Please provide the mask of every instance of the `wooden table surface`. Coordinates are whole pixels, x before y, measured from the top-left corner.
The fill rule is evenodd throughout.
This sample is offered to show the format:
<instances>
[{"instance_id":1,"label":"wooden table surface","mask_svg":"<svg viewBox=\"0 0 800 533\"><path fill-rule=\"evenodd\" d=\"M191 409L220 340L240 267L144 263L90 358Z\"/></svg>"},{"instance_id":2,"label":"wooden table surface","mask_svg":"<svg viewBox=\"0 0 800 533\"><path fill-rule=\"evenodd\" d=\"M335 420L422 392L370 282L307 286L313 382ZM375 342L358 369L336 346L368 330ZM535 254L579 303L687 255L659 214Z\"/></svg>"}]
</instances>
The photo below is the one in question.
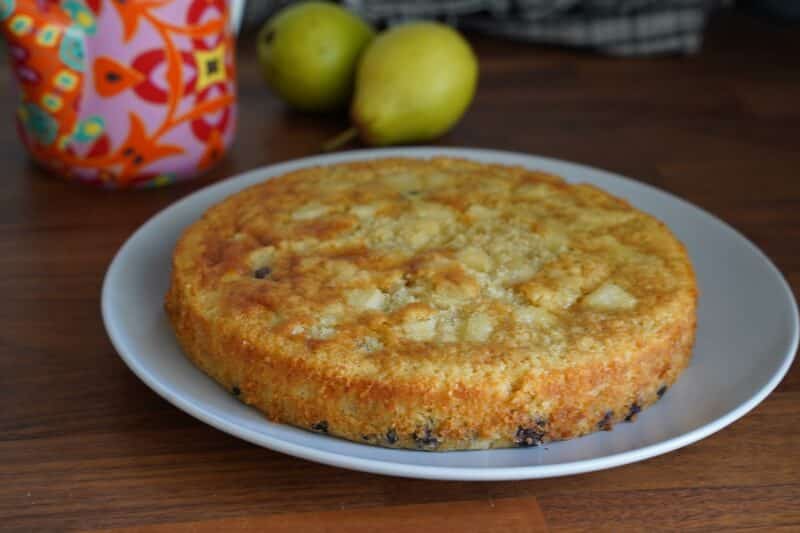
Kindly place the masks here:
<instances>
[{"instance_id":1,"label":"wooden table surface","mask_svg":"<svg viewBox=\"0 0 800 533\"><path fill-rule=\"evenodd\" d=\"M556 479L483 483L439 482L384 477L319 465L253 446L203 424L158 397L127 369L107 339L100 317L100 292L103 275L116 249L148 217L199 187L247 169L315 153L321 142L345 126L343 117L310 117L288 111L267 92L259 76L251 39L243 38L240 49L241 118L236 145L227 160L209 176L189 184L153 191L118 193L98 191L48 178L29 163L11 127L14 106L7 95L0 100L0 163L0 443L0 528L27 530L134 528L138 531L304 530L412 530L505 531L664 528L761 528L773 531L800 531L800 369L796 364L775 392L746 417L705 440L661 457L605 471ZM800 285L800 54L800 31L732 13L714 17L703 53L691 58L613 59L474 36L483 74L476 100L462 123L439 144L516 150L582 162L633 177L675 193L724 219L761 247L783 271L797 296ZM0 87L9 86L9 68L0 64Z\"/></svg>"}]
</instances>

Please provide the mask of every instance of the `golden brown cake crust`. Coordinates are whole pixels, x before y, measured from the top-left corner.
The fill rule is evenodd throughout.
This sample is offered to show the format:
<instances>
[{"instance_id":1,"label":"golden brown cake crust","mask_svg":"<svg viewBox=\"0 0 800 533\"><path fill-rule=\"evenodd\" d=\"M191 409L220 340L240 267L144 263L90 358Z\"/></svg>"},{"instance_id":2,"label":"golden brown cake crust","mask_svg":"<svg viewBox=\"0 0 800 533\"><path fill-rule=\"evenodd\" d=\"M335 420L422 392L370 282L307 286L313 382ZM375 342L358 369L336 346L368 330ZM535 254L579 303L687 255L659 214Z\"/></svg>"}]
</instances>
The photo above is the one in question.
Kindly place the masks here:
<instances>
[{"instance_id":1,"label":"golden brown cake crust","mask_svg":"<svg viewBox=\"0 0 800 533\"><path fill-rule=\"evenodd\" d=\"M593 186L568 184L555 176L519 168L445 158L427 160L394 158L302 169L248 188L215 206L186 231L176 247L166 308L185 354L214 379L274 420L371 444L429 450L443 450L535 445L611 428L615 422L629 419L659 398L688 364L694 339L697 292L692 268L684 248L662 223Z\"/></svg>"}]
</instances>

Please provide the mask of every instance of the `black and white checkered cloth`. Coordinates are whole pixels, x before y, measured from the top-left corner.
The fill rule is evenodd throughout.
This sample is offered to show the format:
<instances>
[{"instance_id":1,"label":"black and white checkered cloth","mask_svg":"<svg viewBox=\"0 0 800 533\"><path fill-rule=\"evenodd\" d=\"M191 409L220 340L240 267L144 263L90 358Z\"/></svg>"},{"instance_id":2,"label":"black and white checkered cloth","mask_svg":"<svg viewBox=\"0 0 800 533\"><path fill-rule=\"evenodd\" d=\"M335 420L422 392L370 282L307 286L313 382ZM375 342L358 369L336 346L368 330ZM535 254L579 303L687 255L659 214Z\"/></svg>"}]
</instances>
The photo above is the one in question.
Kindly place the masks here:
<instances>
[{"instance_id":1,"label":"black and white checkered cloth","mask_svg":"<svg viewBox=\"0 0 800 533\"><path fill-rule=\"evenodd\" d=\"M435 19L466 29L533 42L591 49L605 54L625 56L661 54L691 54L699 49L705 24L711 10L718 6L727 4L729 0L342 0L342 4L378 25L390 25L410 20ZM270 2L251 0L248 7L248 14L255 3L263 11Z\"/></svg>"}]
</instances>

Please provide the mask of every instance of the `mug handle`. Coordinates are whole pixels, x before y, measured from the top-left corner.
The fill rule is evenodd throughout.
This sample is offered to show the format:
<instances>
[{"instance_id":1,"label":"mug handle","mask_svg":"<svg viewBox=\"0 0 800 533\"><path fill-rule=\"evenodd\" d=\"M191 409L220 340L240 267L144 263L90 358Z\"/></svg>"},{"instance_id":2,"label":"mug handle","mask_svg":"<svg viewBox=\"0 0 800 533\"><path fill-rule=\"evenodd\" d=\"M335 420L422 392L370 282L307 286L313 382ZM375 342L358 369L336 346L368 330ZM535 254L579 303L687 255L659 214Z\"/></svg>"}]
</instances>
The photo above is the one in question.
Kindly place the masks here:
<instances>
[{"instance_id":1,"label":"mug handle","mask_svg":"<svg viewBox=\"0 0 800 533\"><path fill-rule=\"evenodd\" d=\"M228 0L229 12L229 19L231 31L234 35L238 34L240 29L245 7L246 0Z\"/></svg>"}]
</instances>

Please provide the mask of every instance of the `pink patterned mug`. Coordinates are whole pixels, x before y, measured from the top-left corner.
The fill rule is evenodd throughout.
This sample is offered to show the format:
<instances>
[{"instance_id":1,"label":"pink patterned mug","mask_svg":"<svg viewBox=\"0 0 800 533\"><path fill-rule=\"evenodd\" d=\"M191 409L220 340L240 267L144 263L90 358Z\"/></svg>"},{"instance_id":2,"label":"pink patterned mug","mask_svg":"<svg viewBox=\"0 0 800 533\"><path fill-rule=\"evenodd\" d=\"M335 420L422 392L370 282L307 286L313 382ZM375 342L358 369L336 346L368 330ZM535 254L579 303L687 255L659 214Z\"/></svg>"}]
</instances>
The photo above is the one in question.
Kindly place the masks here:
<instances>
[{"instance_id":1,"label":"pink patterned mug","mask_svg":"<svg viewBox=\"0 0 800 533\"><path fill-rule=\"evenodd\" d=\"M20 97L17 119L20 137L36 162L64 177L111 188L148 187L163 185L200 174L221 158L233 140L236 116L234 41L231 20L241 13L242 2L223 0L0 0L0 27L7 40Z\"/></svg>"}]
</instances>

